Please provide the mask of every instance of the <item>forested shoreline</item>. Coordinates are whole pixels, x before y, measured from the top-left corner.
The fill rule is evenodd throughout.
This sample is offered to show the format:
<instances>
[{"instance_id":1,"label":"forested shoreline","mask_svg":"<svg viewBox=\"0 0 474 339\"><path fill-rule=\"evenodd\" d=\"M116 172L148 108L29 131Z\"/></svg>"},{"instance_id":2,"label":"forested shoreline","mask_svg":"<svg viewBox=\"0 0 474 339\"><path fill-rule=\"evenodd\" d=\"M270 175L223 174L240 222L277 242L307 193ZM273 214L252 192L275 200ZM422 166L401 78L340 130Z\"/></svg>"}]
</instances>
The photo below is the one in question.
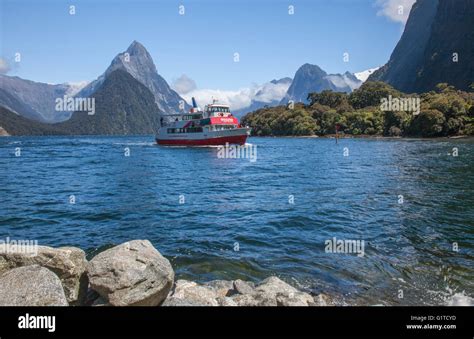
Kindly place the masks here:
<instances>
[{"instance_id":1,"label":"forested shoreline","mask_svg":"<svg viewBox=\"0 0 474 339\"><path fill-rule=\"evenodd\" d=\"M274 107L266 107L250 113L243 117L241 123L252 127L252 136L323 136L335 134L337 128L340 135L361 136L421 137L474 136L474 93L457 90L453 87L443 83L436 86L436 90L421 94L405 94L382 82L366 82L360 88L349 94L327 90L320 93L309 93L308 98L308 103L298 103ZM387 100L408 100L419 103L418 110L403 110L404 107L393 106L398 109L383 110L383 103Z\"/></svg>"}]
</instances>

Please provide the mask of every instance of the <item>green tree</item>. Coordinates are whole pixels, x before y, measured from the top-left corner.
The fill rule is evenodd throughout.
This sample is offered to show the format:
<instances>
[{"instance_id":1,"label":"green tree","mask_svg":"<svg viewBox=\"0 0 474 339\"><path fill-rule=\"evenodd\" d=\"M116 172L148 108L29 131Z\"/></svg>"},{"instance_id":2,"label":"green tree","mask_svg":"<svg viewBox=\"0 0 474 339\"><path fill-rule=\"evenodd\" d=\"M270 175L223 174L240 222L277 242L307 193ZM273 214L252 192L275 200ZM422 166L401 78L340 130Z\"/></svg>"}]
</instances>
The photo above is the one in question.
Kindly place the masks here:
<instances>
[{"instance_id":1,"label":"green tree","mask_svg":"<svg viewBox=\"0 0 474 339\"><path fill-rule=\"evenodd\" d=\"M410 121L410 115L403 111L385 111L383 121L383 134L387 136L400 136L403 132Z\"/></svg>"},{"instance_id":2,"label":"green tree","mask_svg":"<svg viewBox=\"0 0 474 339\"><path fill-rule=\"evenodd\" d=\"M433 137L442 136L443 128L445 121L445 117L440 111L431 109L423 111L413 119L411 124L409 130L410 135L426 137Z\"/></svg>"},{"instance_id":3,"label":"green tree","mask_svg":"<svg viewBox=\"0 0 474 339\"><path fill-rule=\"evenodd\" d=\"M310 102L310 106L317 103L321 105L328 106L331 108L336 108L343 104L348 103L348 95L343 92L334 92L331 90L324 90L320 93L309 93L307 98Z\"/></svg>"},{"instance_id":4,"label":"green tree","mask_svg":"<svg viewBox=\"0 0 474 339\"><path fill-rule=\"evenodd\" d=\"M353 108L358 109L367 107L372 106L376 106L380 107L381 99L386 98L387 100L390 95L393 97L398 97L402 94L389 85L385 83L381 82L375 82L369 81L364 83L361 87L357 89L349 95L349 102Z\"/></svg>"}]
</instances>

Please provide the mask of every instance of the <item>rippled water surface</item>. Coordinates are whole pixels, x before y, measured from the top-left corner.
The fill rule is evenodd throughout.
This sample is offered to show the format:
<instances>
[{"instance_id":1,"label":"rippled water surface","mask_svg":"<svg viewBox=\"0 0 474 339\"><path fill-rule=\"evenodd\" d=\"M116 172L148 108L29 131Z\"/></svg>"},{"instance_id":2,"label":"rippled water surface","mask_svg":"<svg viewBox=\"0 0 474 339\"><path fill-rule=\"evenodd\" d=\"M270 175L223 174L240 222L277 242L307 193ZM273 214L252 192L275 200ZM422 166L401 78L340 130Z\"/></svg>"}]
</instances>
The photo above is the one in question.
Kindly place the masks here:
<instances>
[{"instance_id":1,"label":"rippled water surface","mask_svg":"<svg viewBox=\"0 0 474 339\"><path fill-rule=\"evenodd\" d=\"M154 145L153 136L145 137L30 137L0 139L0 238L37 239L40 244L55 246L72 245L86 249L90 255L105 247L133 239L149 239L172 263L179 277L205 281L218 278L259 280L275 274L295 285L316 292L327 291L342 303L357 304L445 304L454 298L474 298L474 143L469 140L380 140L344 139L336 145L334 139L278 138L252 138L248 141L257 147L257 162L244 159L219 159L217 148L167 148ZM325 240L335 238L365 240L365 255L325 253ZM458 148L459 157L452 157L453 146ZM76 204L69 204L70 195L75 195ZM130 157L123 156L126 148L130 149ZM16 147L21 149L21 156L15 156ZM458 243L459 251L453 251L453 243Z\"/></svg>"}]
</instances>

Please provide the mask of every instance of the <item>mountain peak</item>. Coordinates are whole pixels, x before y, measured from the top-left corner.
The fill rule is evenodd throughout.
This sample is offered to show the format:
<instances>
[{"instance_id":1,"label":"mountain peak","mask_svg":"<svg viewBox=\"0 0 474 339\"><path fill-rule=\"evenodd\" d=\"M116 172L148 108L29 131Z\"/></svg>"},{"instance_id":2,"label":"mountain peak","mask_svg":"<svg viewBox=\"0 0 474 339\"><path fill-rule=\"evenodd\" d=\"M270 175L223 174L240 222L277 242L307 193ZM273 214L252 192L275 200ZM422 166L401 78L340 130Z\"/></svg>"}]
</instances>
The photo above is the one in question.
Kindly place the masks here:
<instances>
[{"instance_id":1,"label":"mountain peak","mask_svg":"<svg viewBox=\"0 0 474 339\"><path fill-rule=\"evenodd\" d=\"M324 90L329 90L341 92L350 92L354 89L360 86L361 82L351 73L347 72L343 74L328 74L318 66L312 64L306 63L298 69L288 90L285 96L280 102L280 104L285 104L291 100L297 102L307 103L308 94L314 92L318 93Z\"/></svg>"},{"instance_id":2,"label":"mountain peak","mask_svg":"<svg viewBox=\"0 0 474 339\"><path fill-rule=\"evenodd\" d=\"M125 52L119 53L113 60L106 72L106 75L117 69L124 69L131 74L137 79L141 78L146 74L157 73L155 65L151 56L144 46L138 41L134 40Z\"/></svg>"},{"instance_id":3,"label":"mountain peak","mask_svg":"<svg viewBox=\"0 0 474 339\"><path fill-rule=\"evenodd\" d=\"M80 96L89 96L100 88L106 78L113 72L117 70L123 70L128 73L139 82L147 87L155 97L155 101L161 111L167 114L182 112L181 101L185 101L177 93L170 88L166 81L158 73L152 58L144 46L139 42L134 40L125 52L119 53L112 61L110 65L106 70L104 74L100 76L97 80L91 83L80 92ZM190 106L185 102L184 109L187 110Z\"/></svg>"},{"instance_id":4,"label":"mountain peak","mask_svg":"<svg viewBox=\"0 0 474 339\"><path fill-rule=\"evenodd\" d=\"M142 54L146 53L147 55L148 53L148 52L144 46L144 45L139 42L136 40L134 40L130 45L126 51L127 52L131 55Z\"/></svg>"},{"instance_id":5,"label":"mountain peak","mask_svg":"<svg viewBox=\"0 0 474 339\"><path fill-rule=\"evenodd\" d=\"M310 74L323 76L327 75L327 73L319 67L319 66L307 63L305 63L297 70L297 74L298 73Z\"/></svg>"},{"instance_id":6,"label":"mountain peak","mask_svg":"<svg viewBox=\"0 0 474 339\"><path fill-rule=\"evenodd\" d=\"M307 63L303 64L300 68L301 69L313 69L322 70L318 65Z\"/></svg>"}]
</instances>

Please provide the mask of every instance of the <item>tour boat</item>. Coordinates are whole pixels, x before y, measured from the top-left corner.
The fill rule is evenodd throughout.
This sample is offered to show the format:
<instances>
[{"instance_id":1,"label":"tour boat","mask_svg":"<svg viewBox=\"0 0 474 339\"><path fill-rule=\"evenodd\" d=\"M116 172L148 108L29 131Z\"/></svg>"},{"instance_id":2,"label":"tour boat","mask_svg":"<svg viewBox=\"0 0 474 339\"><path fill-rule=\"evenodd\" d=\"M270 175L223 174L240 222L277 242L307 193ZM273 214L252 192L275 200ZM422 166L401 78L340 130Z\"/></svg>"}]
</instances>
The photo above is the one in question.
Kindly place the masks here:
<instances>
[{"instance_id":1,"label":"tour boat","mask_svg":"<svg viewBox=\"0 0 474 339\"><path fill-rule=\"evenodd\" d=\"M217 103L215 99L212 104L206 105L204 112L198 107L194 98L192 98L193 106L188 113L168 115L161 118L161 125L155 140L159 145L178 146L214 146L230 144L244 145L250 133L250 128L241 126L237 118L231 114L229 106ZM165 123L164 118L172 121Z\"/></svg>"}]
</instances>

